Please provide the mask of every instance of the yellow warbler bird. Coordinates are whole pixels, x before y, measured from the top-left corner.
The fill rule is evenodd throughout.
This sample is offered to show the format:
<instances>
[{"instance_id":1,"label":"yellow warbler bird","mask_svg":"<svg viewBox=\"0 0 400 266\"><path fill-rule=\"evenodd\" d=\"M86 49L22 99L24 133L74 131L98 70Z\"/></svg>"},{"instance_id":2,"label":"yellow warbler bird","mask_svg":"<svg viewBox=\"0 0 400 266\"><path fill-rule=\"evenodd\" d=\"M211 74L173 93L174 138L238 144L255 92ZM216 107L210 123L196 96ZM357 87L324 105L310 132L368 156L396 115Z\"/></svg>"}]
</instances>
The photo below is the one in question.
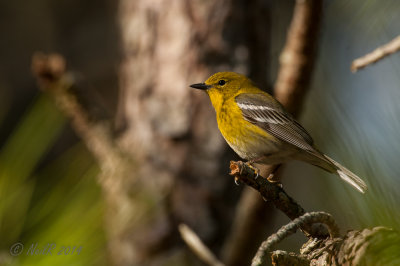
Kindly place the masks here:
<instances>
[{"instance_id":1,"label":"yellow warbler bird","mask_svg":"<svg viewBox=\"0 0 400 266\"><path fill-rule=\"evenodd\" d=\"M243 75L231 72L219 72L208 78L205 82L191 85L191 87L206 91L215 110L219 129L230 147L241 157L253 163L270 164L276 165L291 160L300 160L319 167L331 173L335 173L358 190L364 193L367 187L363 180L349 170L318 150L315 146L311 137L305 129L289 114L279 102L270 95L260 89L249 79Z\"/></svg>"}]
</instances>

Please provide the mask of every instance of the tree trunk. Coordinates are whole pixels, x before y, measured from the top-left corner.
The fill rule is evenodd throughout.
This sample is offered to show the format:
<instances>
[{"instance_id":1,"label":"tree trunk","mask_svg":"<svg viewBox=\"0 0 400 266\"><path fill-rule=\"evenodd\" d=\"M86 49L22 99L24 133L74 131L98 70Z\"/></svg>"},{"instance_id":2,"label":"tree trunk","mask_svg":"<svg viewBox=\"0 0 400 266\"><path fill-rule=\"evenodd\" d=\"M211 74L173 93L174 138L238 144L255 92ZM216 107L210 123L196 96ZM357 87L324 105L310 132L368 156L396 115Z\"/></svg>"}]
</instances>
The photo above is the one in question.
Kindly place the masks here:
<instances>
[{"instance_id":1,"label":"tree trunk","mask_svg":"<svg viewBox=\"0 0 400 266\"><path fill-rule=\"evenodd\" d=\"M119 18L123 47L123 60L120 73L121 92L117 126L122 133L118 142L120 147L132 156L137 166L136 171L131 173L130 179L139 179L156 197L155 203L148 206L146 221L121 227L122 221L113 222L120 228L119 237L128 237L139 254L146 255L122 261L129 264L134 260L142 263L151 256L156 256L181 244L176 229L178 223L185 222L214 250L220 248L229 230L234 211L234 205L240 191L228 176L229 160L235 157L227 147L218 130L214 112L205 94L187 87L193 83L202 82L209 75L220 70L235 70L250 75L266 88L268 84L269 26L267 13L270 1L256 0L250 4L243 0L206 1L172 0L158 1L136 0L120 0ZM128 206L137 199L131 198L123 205ZM126 249L115 246L112 250L121 251ZM114 254L113 257L122 258L125 254Z\"/></svg>"}]
</instances>

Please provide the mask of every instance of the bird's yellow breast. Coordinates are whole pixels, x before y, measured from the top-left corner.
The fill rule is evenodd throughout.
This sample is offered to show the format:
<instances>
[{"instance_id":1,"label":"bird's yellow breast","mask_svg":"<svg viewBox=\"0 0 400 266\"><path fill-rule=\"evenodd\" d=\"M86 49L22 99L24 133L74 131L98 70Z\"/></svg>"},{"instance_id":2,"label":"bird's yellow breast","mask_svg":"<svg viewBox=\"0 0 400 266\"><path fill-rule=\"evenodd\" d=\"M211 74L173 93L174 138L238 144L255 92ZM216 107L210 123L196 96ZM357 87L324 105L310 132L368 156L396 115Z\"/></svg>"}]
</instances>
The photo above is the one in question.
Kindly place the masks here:
<instances>
[{"instance_id":1,"label":"bird's yellow breast","mask_svg":"<svg viewBox=\"0 0 400 266\"><path fill-rule=\"evenodd\" d=\"M218 126L223 136L232 149L241 157L245 159L256 159L270 153L275 153L278 149L275 138L259 127L247 121L243 117L242 112L233 98L227 100L216 109Z\"/></svg>"}]
</instances>

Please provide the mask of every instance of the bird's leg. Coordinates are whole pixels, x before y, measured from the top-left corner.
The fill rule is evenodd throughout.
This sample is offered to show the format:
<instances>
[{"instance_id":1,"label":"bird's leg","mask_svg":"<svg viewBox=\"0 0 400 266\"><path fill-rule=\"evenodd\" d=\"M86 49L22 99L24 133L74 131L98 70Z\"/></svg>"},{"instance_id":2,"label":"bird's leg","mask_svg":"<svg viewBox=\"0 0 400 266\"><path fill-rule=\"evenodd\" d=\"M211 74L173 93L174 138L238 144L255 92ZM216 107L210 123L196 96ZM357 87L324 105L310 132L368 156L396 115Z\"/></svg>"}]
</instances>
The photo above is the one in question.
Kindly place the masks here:
<instances>
[{"instance_id":1,"label":"bird's leg","mask_svg":"<svg viewBox=\"0 0 400 266\"><path fill-rule=\"evenodd\" d=\"M274 165L274 167L267 178L268 181L272 183L274 183L282 187L282 185L279 179L274 179L274 176L275 174L279 169L281 165L282 164L277 164L279 165ZM260 170L256 167L253 164L260 160L265 158L265 156L255 159L252 159L245 163L249 166L249 167L255 171L256 175L255 179L257 179L258 178L260 174Z\"/></svg>"},{"instance_id":2,"label":"bird's leg","mask_svg":"<svg viewBox=\"0 0 400 266\"><path fill-rule=\"evenodd\" d=\"M258 168L253 165L255 160L248 160L250 161L246 162L246 165L250 167L256 174L255 179L257 179L259 177L260 171Z\"/></svg>"},{"instance_id":3,"label":"bird's leg","mask_svg":"<svg viewBox=\"0 0 400 266\"><path fill-rule=\"evenodd\" d=\"M274 176L275 174L281 166L283 164L278 164L277 166L276 164L267 178L268 181L272 183L275 183L281 187L282 187L282 183L278 179L274 179Z\"/></svg>"}]
</instances>

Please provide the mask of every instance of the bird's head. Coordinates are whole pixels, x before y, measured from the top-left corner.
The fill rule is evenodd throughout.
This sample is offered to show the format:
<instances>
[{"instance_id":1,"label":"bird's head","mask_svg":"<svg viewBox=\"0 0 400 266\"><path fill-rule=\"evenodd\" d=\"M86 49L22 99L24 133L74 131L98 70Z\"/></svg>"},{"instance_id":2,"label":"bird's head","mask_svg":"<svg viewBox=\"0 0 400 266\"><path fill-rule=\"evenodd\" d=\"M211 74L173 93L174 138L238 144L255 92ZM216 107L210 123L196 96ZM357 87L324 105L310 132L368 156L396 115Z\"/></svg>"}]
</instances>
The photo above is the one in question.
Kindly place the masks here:
<instances>
[{"instance_id":1,"label":"bird's head","mask_svg":"<svg viewBox=\"0 0 400 266\"><path fill-rule=\"evenodd\" d=\"M198 89L205 90L209 96L212 103L215 109L219 109L223 102L230 98L235 97L242 91L246 92L247 90L251 90L256 89L252 81L245 76L234 72L218 72L209 77L204 83L199 83L190 85L190 87Z\"/></svg>"}]
</instances>

